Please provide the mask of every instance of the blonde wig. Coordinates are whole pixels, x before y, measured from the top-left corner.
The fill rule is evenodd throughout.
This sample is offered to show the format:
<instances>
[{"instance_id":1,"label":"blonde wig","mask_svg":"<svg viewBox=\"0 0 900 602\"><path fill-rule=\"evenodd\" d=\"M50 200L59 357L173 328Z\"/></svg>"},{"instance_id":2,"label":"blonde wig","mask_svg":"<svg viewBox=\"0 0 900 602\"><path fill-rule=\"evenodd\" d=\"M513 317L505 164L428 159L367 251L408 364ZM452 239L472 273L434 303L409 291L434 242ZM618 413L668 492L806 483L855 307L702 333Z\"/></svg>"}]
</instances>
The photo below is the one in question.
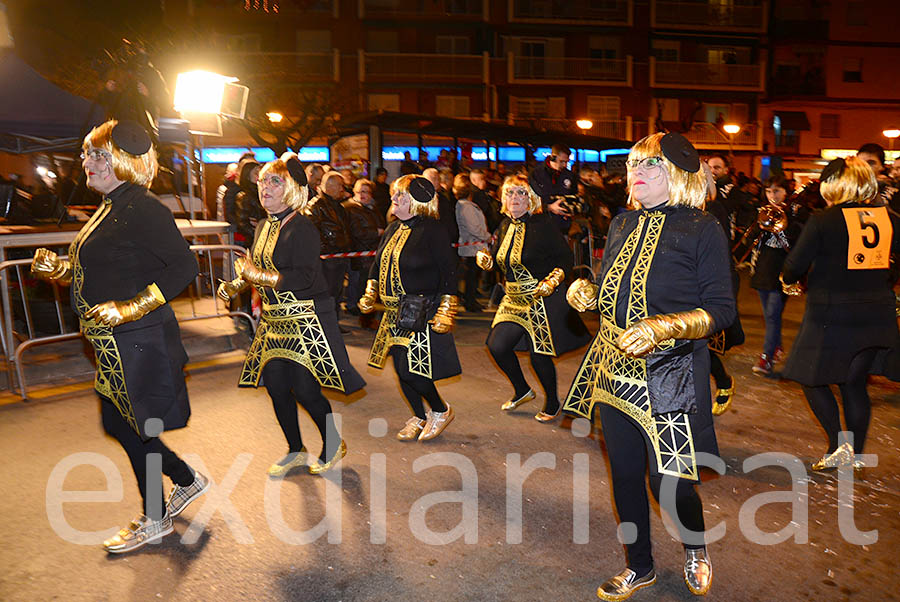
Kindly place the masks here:
<instances>
[{"instance_id":1,"label":"blonde wig","mask_svg":"<svg viewBox=\"0 0 900 602\"><path fill-rule=\"evenodd\" d=\"M820 190L821 196L831 205L850 202L869 203L875 198L878 192L878 183L873 170L868 164L857 156L852 156L844 159L844 168L827 176L821 181Z\"/></svg>"},{"instance_id":2,"label":"blonde wig","mask_svg":"<svg viewBox=\"0 0 900 602\"><path fill-rule=\"evenodd\" d=\"M400 177L392 182L390 188L390 193L392 198L398 194L410 194L410 212L413 216L422 215L438 219L439 215L438 206L438 198L437 193L427 202L421 202L415 199L409 192L410 184L417 178L423 177L415 174L409 174Z\"/></svg>"},{"instance_id":3,"label":"blonde wig","mask_svg":"<svg viewBox=\"0 0 900 602\"><path fill-rule=\"evenodd\" d=\"M261 181L268 173L279 177L284 180L284 194L282 200L284 204L295 210L302 210L306 205L308 199L309 187L305 185L301 186L292 176L284 159L279 158L264 165L260 171L258 180Z\"/></svg>"},{"instance_id":4,"label":"blonde wig","mask_svg":"<svg viewBox=\"0 0 900 602\"><path fill-rule=\"evenodd\" d=\"M507 193L511 188L520 187L525 188L528 192L529 201L527 210L529 214L537 214L542 212L542 204L541 200L530 186L528 178L522 175L517 174L506 177L499 190L501 201L501 211L504 215L511 216L508 210L508 197Z\"/></svg>"},{"instance_id":5,"label":"blonde wig","mask_svg":"<svg viewBox=\"0 0 900 602\"><path fill-rule=\"evenodd\" d=\"M651 157L661 157L668 179L668 197L667 206L686 206L700 209L704 209L707 196L707 179L702 169L692 173L676 166L663 154L660 142L665 133L656 133L639 140L631 149L628 156L628 161L634 160L638 161ZM629 208L635 209L640 207L639 203L629 194Z\"/></svg>"},{"instance_id":6,"label":"blonde wig","mask_svg":"<svg viewBox=\"0 0 900 602\"><path fill-rule=\"evenodd\" d=\"M110 164L117 179L149 188L157 173L158 169L157 153L152 144L147 152L141 155L133 155L119 148L113 141L112 132L118 121L110 120L94 128L88 133L83 142L83 149L85 153L93 149L103 150L109 153L111 157Z\"/></svg>"}]
</instances>

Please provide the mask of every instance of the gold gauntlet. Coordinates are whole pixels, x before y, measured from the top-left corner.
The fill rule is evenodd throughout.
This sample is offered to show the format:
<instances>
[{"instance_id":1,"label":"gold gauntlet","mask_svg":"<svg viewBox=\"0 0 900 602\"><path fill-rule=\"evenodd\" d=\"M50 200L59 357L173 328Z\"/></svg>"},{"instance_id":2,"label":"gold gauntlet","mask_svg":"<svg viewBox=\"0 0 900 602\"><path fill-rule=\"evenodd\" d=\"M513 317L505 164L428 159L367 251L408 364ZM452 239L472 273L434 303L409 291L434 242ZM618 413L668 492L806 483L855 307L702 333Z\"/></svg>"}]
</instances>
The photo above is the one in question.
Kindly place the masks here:
<instances>
[{"instance_id":1,"label":"gold gauntlet","mask_svg":"<svg viewBox=\"0 0 900 602\"><path fill-rule=\"evenodd\" d=\"M494 264L493 259L490 253L483 249L481 249L476 252L475 261L476 265L481 269L485 271L491 270Z\"/></svg>"},{"instance_id":2,"label":"gold gauntlet","mask_svg":"<svg viewBox=\"0 0 900 602\"><path fill-rule=\"evenodd\" d=\"M564 271L560 268L556 267L548 275L538 283L534 295L537 297L545 297L551 295L555 290L563 281L565 277Z\"/></svg>"},{"instance_id":3,"label":"gold gauntlet","mask_svg":"<svg viewBox=\"0 0 900 602\"><path fill-rule=\"evenodd\" d=\"M366 285L366 289L364 295L359 300L357 305L360 311L364 314L368 314L373 312L375 308L375 304L378 299L378 281L374 279L369 279Z\"/></svg>"},{"instance_id":4,"label":"gold gauntlet","mask_svg":"<svg viewBox=\"0 0 900 602\"><path fill-rule=\"evenodd\" d=\"M698 308L693 310L669 314L659 314L642 319L629 327L618 337L617 344L624 354L634 357L641 357L663 342L670 339L698 339L706 337L713 332L713 319L704 309Z\"/></svg>"},{"instance_id":5,"label":"gold gauntlet","mask_svg":"<svg viewBox=\"0 0 900 602\"><path fill-rule=\"evenodd\" d=\"M249 258L243 256L237 258L234 263L235 271L239 277L248 282L260 286L275 288L280 281L281 275L275 270L264 270L255 266Z\"/></svg>"},{"instance_id":6,"label":"gold gauntlet","mask_svg":"<svg viewBox=\"0 0 900 602\"><path fill-rule=\"evenodd\" d=\"M124 323L138 320L157 308L165 304L166 300L157 285L151 284L132 299L127 301L109 301L95 305L85 313L85 318L93 320L105 326L114 327Z\"/></svg>"},{"instance_id":7,"label":"gold gauntlet","mask_svg":"<svg viewBox=\"0 0 900 602\"><path fill-rule=\"evenodd\" d=\"M36 276L45 280L58 281L63 284L67 284L71 281L72 275L72 268L69 261L60 259L56 253L45 248L38 248L35 252L31 266L31 272Z\"/></svg>"},{"instance_id":8,"label":"gold gauntlet","mask_svg":"<svg viewBox=\"0 0 900 602\"><path fill-rule=\"evenodd\" d=\"M220 281L217 291L217 296L224 300L228 301L249 285L242 277L238 277L230 281Z\"/></svg>"},{"instance_id":9,"label":"gold gauntlet","mask_svg":"<svg viewBox=\"0 0 900 602\"><path fill-rule=\"evenodd\" d=\"M430 322L434 331L438 333L447 333L452 329L457 311L457 297L454 295L443 295L437 310L433 318Z\"/></svg>"},{"instance_id":10,"label":"gold gauntlet","mask_svg":"<svg viewBox=\"0 0 900 602\"><path fill-rule=\"evenodd\" d=\"M580 312L597 309L599 287L586 278L579 278L572 283L568 289L566 295L567 301L571 307Z\"/></svg>"},{"instance_id":11,"label":"gold gauntlet","mask_svg":"<svg viewBox=\"0 0 900 602\"><path fill-rule=\"evenodd\" d=\"M797 283L789 284L785 283L782 275L779 275L779 280L781 284L783 293L789 296L801 296L805 291L803 285L798 282Z\"/></svg>"}]
</instances>

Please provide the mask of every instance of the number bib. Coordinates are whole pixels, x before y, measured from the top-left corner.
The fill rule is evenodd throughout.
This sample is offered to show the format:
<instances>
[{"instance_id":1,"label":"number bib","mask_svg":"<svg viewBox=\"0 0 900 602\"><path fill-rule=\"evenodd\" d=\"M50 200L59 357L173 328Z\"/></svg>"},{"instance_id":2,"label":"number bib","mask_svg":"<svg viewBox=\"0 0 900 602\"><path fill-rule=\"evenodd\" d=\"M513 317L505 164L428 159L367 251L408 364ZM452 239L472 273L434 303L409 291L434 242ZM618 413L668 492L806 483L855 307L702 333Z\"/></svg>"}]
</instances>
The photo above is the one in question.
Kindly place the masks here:
<instances>
[{"instance_id":1,"label":"number bib","mask_svg":"<svg viewBox=\"0 0 900 602\"><path fill-rule=\"evenodd\" d=\"M842 212L846 223L849 240L848 245L847 270L885 269L889 268L889 261L892 236L892 226L886 207L866 207L864 208L843 208Z\"/></svg>"}]
</instances>

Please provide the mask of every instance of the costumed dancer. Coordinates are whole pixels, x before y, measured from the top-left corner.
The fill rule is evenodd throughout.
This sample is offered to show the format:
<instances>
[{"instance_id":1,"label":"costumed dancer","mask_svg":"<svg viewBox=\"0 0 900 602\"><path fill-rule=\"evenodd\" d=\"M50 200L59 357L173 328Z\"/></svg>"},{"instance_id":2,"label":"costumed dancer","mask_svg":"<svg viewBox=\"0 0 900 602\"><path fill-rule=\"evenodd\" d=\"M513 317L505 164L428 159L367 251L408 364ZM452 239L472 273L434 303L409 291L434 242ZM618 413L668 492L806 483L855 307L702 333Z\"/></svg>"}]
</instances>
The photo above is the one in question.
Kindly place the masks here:
<instances>
[{"instance_id":1,"label":"costumed dancer","mask_svg":"<svg viewBox=\"0 0 900 602\"><path fill-rule=\"evenodd\" d=\"M716 389L712 409L713 415L721 415L731 406L736 389L736 381L733 376L728 374L723 361L726 352L733 347L743 344L745 337L737 308L740 279L735 266L733 255L729 252L729 264L736 307L736 315L732 324L712 335L709 340L710 364L711 375L716 384ZM707 200L705 209L716 218L723 229L726 239L730 238L731 223L729 210L726 206L723 198L719 198L719 193L713 173L708 163L704 162L701 166L707 181Z\"/></svg>"},{"instance_id":2,"label":"costumed dancer","mask_svg":"<svg viewBox=\"0 0 900 602\"><path fill-rule=\"evenodd\" d=\"M67 260L46 249L37 249L31 269L39 277L71 284L72 305L80 319L81 332L94 348L97 370L94 387L101 399L102 424L107 433L116 439L128 454L143 501L143 513L103 544L108 553L129 552L173 532L173 518L208 488L208 479L190 467L160 440L161 432L185 427L191 412L183 371L187 359L176 318L167 301L177 296L199 272L197 260L174 222L172 214L148 189L158 170L157 155L147 132L134 122L111 120L93 129L83 142L83 165L89 187L103 195L103 202L71 244ZM161 488L148 487L148 455L160 454L163 471L175 484L164 504Z\"/></svg>"},{"instance_id":3,"label":"costumed dancer","mask_svg":"<svg viewBox=\"0 0 900 602\"><path fill-rule=\"evenodd\" d=\"M726 237L716 219L701 210L706 197L706 183L695 148L682 135L660 133L643 138L632 147L627 163L632 202L641 208L620 214L612 220L599 275L599 287L584 278L574 282L567 292L568 302L581 311L600 307L600 329L578 371L563 408L590 419L595 404L600 404L601 425L609 457L615 505L620 524L634 523L634 542L626 544L627 568L601 585L596 594L604 600L621 600L657 580L651 553L649 507L645 481L649 455L650 491L676 522L685 551L684 578L690 591L700 596L710 590L712 565L703 540L704 522L702 504L694 485L699 481L698 453L718 454L711 412L709 360L706 337L732 322L735 316ZM660 500L660 486L667 483Z\"/></svg>"},{"instance_id":4,"label":"costumed dancer","mask_svg":"<svg viewBox=\"0 0 900 602\"><path fill-rule=\"evenodd\" d=\"M498 228L491 251L479 250L475 258L480 269L489 270L496 264L505 278L505 293L496 313L486 342L491 354L514 388L513 398L500 406L503 411L510 411L535 398L535 394L526 381L515 352L528 349L532 366L543 388L546 400L543 409L534 416L539 422L549 422L560 414L555 366L552 358L587 344L591 338L579 315L568 306L561 285L573 268L573 254L560 231L547 215L542 212L541 200L534 192L524 176L514 175L506 178L500 188L501 210L505 217Z\"/></svg>"},{"instance_id":5,"label":"costumed dancer","mask_svg":"<svg viewBox=\"0 0 900 602\"><path fill-rule=\"evenodd\" d=\"M455 267L456 257L446 230L437 219L438 200L433 185L425 178L410 173L391 183L391 211L396 219L389 224L381 240L359 308L362 313L371 313L380 298L385 308L368 360L370 366L382 368L390 354L400 382L401 389L414 414L397 435L398 440L429 440L438 436L454 418L454 410L439 395L434 382L462 373L452 333L457 308ZM431 409L426 410L423 399Z\"/></svg>"},{"instance_id":6,"label":"costumed dancer","mask_svg":"<svg viewBox=\"0 0 900 602\"><path fill-rule=\"evenodd\" d=\"M267 163L259 173L260 202L269 216L257 225L253 244L247 257L240 257L234 262L237 279L219 284L218 295L226 300L252 284L263 299L260 322L240 375L239 387L257 387L261 378L271 398L276 417L288 443L288 454L269 467L268 474L275 477L283 476L293 468L307 464L308 456L301 437L296 406L298 402L309 414L319 431L323 444L318 460L308 467L310 474L320 474L328 470L346 455L347 448L336 428L330 403L321 392L322 385L349 394L362 388L366 384L350 363L338 325L334 302L323 273L318 230L310 219L300 213L308 197L307 176L295 154L286 152L280 159Z\"/></svg>"},{"instance_id":7,"label":"costumed dancer","mask_svg":"<svg viewBox=\"0 0 900 602\"><path fill-rule=\"evenodd\" d=\"M807 299L804 317L784 368L783 377L800 383L813 412L828 436L828 448L823 457L812 465L813 470L826 470L852 464L856 468L863 468L863 462L855 456L862 453L870 418L870 400L867 390L868 374L881 374L900 381L895 363L899 340L893 289L898 277L898 265L894 260L900 249L897 233L900 220L877 200L878 185L874 172L860 157L833 160L822 170L820 191L829 207L809 219L798 241L785 261L782 276L787 292L797 294L797 283L806 275ZM853 434L853 441L839 441L841 426L837 401L829 385L837 385L841 393L846 429Z\"/></svg>"}]
</instances>

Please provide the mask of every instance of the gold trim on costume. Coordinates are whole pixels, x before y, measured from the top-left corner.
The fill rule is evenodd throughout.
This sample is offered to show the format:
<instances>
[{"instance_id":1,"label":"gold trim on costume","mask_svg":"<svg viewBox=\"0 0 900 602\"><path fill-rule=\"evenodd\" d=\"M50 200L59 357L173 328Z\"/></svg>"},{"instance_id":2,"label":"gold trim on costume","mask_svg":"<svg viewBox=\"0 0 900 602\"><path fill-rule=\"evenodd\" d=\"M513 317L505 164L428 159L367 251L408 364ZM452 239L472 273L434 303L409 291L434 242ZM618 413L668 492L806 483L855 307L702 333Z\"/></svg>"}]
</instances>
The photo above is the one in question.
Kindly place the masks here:
<instances>
[{"instance_id":1,"label":"gold trim on costume","mask_svg":"<svg viewBox=\"0 0 900 602\"><path fill-rule=\"evenodd\" d=\"M424 331L418 333L396 327L400 296L405 293L400 276L399 257L411 231L409 225L401 224L395 231L382 250L379 266L379 295L384 305L385 310L374 340L367 363L371 366L381 368L385 365L389 349L396 345L406 347L408 368L411 373L432 379L430 328L426 326Z\"/></svg>"},{"instance_id":2,"label":"gold trim on costume","mask_svg":"<svg viewBox=\"0 0 900 602\"><path fill-rule=\"evenodd\" d=\"M121 358L111 327L102 325L94 321L80 318L80 329L83 335L91 344L94 350L97 367L95 378L94 387L98 393L111 400L123 418L136 432L140 433L131 402L128 395ZM110 212L112 204L109 199L104 199L103 205L97 210L76 236L69 248L69 259L73 270L72 293L77 314L82 317L91 307L83 297L84 272L80 262L80 252L84 243Z\"/></svg>"},{"instance_id":3,"label":"gold trim on costume","mask_svg":"<svg viewBox=\"0 0 900 602\"><path fill-rule=\"evenodd\" d=\"M525 223L513 220L506 231L497 253L497 263L505 273L507 267L512 273L513 279L505 281L505 293L495 314L491 327L503 322L509 322L520 324L530 336L533 352L545 355L555 355L555 349L543 298L534 295L538 282L521 262L521 258L525 235Z\"/></svg>"},{"instance_id":4,"label":"gold trim on costume","mask_svg":"<svg viewBox=\"0 0 900 602\"><path fill-rule=\"evenodd\" d=\"M636 227L629 235L601 284L598 304L601 315L600 329L581 365L564 404L564 409L588 418L592 416L594 403L604 403L614 407L632 418L647 434L655 453L657 470L661 474L697 480L697 467L690 424L686 413L678 411L655 416L652 411L647 382L647 365L645 359L625 356L615 343L624 330L616 324L616 305L623 279L633 258L637 254L630 278L626 316L629 325L647 316L646 293L647 278L665 220L665 214L656 212L641 214ZM668 342L664 347L671 347L674 342Z\"/></svg>"},{"instance_id":5,"label":"gold trim on costume","mask_svg":"<svg viewBox=\"0 0 900 602\"><path fill-rule=\"evenodd\" d=\"M307 368L321 386L343 391L344 387L338 366L318 317L313 300L298 300L292 291L280 291L260 286L255 286L263 300L261 319L244 363L238 385L257 386L264 366L271 359L278 358L291 360ZM266 270L276 270L273 257L283 221L271 218L266 220L251 251L251 260L256 267Z\"/></svg>"}]
</instances>

